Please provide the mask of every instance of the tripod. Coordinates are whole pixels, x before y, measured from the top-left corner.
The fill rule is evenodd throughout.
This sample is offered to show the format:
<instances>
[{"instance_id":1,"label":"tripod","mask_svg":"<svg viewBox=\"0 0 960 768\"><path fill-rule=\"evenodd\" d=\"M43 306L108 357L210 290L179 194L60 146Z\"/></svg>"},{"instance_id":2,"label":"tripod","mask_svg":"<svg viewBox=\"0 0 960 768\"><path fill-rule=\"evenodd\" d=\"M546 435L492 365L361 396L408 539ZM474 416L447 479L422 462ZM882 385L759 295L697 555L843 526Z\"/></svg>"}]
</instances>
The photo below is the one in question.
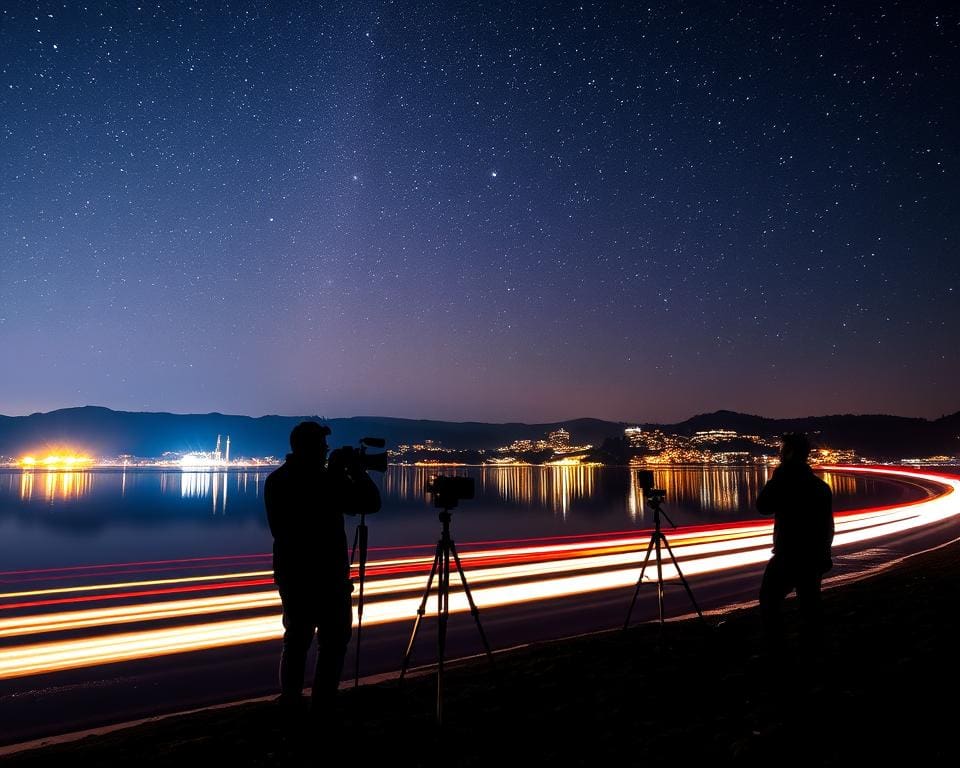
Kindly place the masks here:
<instances>
[{"instance_id":1,"label":"tripod","mask_svg":"<svg viewBox=\"0 0 960 768\"><path fill-rule=\"evenodd\" d=\"M365 571L367 555L368 529L365 521L366 513L361 513L360 522L357 526L351 556L350 563L351 567L358 552L360 556L359 563L359 576L358 617L355 652L355 688L359 685L360 654L364 601L364 593Z\"/></svg>"},{"instance_id":2,"label":"tripod","mask_svg":"<svg viewBox=\"0 0 960 768\"><path fill-rule=\"evenodd\" d=\"M450 534L451 510L456 504L456 500L447 500L438 516L442 526L441 536L437 543L433 563L417 614L408 645L403 660L400 675L400 681L404 679L410 662L413 648L421 621L425 613L434 578L438 578L438 666L437 689L437 722L442 725L443 715L443 688L446 635L449 612L450 559L452 556L487 656L493 664L492 654L479 617L479 611L473 600L455 544Z\"/></svg>"},{"instance_id":3,"label":"tripod","mask_svg":"<svg viewBox=\"0 0 960 768\"><path fill-rule=\"evenodd\" d=\"M684 588L700 619L705 622L704 616L696 601L692 591L680 568L679 564L661 527L661 517L665 518L671 527L676 527L660 506L665 497L666 491L659 489L650 489L647 502L654 512L654 530L647 548L645 556L636 587L624 625L624 631L628 628L633 610L639 594L645 571L650 560L651 554L655 550L656 556L658 604L659 610L659 622L662 627L664 620L664 582L662 570L662 546L665 546Z\"/></svg>"}]
</instances>

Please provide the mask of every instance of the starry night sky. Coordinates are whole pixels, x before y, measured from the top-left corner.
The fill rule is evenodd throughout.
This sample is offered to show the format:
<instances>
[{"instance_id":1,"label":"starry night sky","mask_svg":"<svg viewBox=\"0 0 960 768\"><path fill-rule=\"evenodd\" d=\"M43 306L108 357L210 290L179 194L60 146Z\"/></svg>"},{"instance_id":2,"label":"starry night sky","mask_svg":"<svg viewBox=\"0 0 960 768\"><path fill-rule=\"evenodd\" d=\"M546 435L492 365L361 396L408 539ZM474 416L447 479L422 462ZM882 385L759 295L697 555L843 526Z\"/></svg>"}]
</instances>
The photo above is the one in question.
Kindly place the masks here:
<instances>
[{"instance_id":1,"label":"starry night sky","mask_svg":"<svg viewBox=\"0 0 960 768\"><path fill-rule=\"evenodd\" d=\"M538 421L583 416L668 422L720 407L775 416L882 412L933 417L960 409L960 87L960 35L956 3L695 3L377 2L256 4L5 2L0 17L0 412L10 415L90 403L125 409Z\"/></svg>"}]
</instances>

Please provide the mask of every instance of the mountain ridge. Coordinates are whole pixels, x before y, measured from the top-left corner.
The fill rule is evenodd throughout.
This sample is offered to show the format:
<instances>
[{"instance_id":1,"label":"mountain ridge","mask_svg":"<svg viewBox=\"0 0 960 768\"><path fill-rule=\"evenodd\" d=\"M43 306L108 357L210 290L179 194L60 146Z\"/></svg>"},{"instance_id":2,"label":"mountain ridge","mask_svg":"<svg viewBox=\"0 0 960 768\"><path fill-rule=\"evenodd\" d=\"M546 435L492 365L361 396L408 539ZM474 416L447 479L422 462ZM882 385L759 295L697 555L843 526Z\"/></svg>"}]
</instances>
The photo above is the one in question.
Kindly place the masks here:
<instances>
[{"instance_id":1,"label":"mountain ridge","mask_svg":"<svg viewBox=\"0 0 960 768\"><path fill-rule=\"evenodd\" d=\"M588 417L540 423L510 422L499 423L472 421L459 422L379 416L360 416L326 419L316 416L286 416L271 414L255 417L219 413L193 414L117 411L103 406L87 405L21 416L0 416L0 455L11 456L61 445L71 445L97 456L158 456L166 451L182 452L213 449L217 434L231 435L233 456L282 456L287 450L287 440L291 427L303 420L321 421L332 427L331 445L353 444L367 434L386 438L389 447L432 440L452 449L492 449L517 440L546 438L547 433L562 427L571 433L572 443L600 445L606 438L622 436L626 425L689 436L701 430L726 429L769 437L788 431L811 432L815 442L835 448L852 448L862 455L880 459L893 459L916 455L960 454L960 411L932 420L883 414L840 414L777 419L727 410L698 414L675 424L637 423Z\"/></svg>"}]
</instances>

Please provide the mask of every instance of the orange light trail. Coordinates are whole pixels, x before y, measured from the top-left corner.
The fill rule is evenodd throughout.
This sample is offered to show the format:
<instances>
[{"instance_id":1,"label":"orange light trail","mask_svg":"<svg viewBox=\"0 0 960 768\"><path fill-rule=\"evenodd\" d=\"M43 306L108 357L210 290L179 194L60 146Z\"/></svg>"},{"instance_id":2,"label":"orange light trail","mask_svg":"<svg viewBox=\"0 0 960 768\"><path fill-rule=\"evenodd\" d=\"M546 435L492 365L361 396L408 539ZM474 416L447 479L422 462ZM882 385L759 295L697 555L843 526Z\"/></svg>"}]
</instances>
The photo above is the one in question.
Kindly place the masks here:
<instances>
[{"instance_id":1,"label":"orange light trail","mask_svg":"<svg viewBox=\"0 0 960 768\"><path fill-rule=\"evenodd\" d=\"M271 571L251 570L220 574L22 590L0 594L0 600L7 601L0 623L0 638L24 638L26 644L0 647L0 679L270 640L282 636L276 589L254 589L271 583ZM461 553L477 605L482 609L567 597L627 587L636 583L641 557L649 540L649 530L609 534L531 540L539 543L498 541L495 547ZM949 475L899 470L836 467L840 470L930 482L938 487L937 495L915 502L850 511L836 515L835 547L853 545L902 533L960 516L960 478ZM772 530L771 520L757 520L724 525L715 524L678 529L669 536L687 578L761 564L769 558ZM432 557L412 556L372 560L368 566L364 623L369 626L413 619ZM141 602L25 614L24 609L69 603L116 602L121 599ZM467 602L454 572L450 603L451 612L468 611ZM144 624L145 628L120 633L113 630L124 624ZM668 560L664 565L664 579L677 578L675 569ZM50 640L46 637L67 631L84 636ZM259 615L229 619L228 614L256 610ZM219 592L185 599L182 595L209 591ZM164 627L149 628L154 621L165 621ZM87 575L101 577L109 572L94 571ZM153 561L155 565L188 561ZM205 560L192 559L188 562L200 566ZM171 619L187 621L170 627ZM232 558L223 558L223 565L229 567ZM209 619L195 624L197 616Z\"/></svg>"},{"instance_id":2,"label":"orange light trail","mask_svg":"<svg viewBox=\"0 0 960 768\"><path fill-rule=\"evenodd\" d=\"M226 574L143 581L136 582L132 581L109 584L96 584L77 586L52 588L17 592L0 593L0 600L6 600L27 597L95 591L100 590L112 590L143 586L156 586L176 584L185 584L201 582L212 582L241 577L248 578L258 576L268 576L272 578L272 571L255 571L243 574Z\"/></svg>"},{"instance_id":3,"label":"orange light trail","mask_svg":"<svg viewBox=\"0 0 960 768\"><path fill-rule=\"evenodd\" d=\"M103 595L87 595L64 598L11 603L6 605L0 605L0 610L17 610L27 608L45 607L54 605L77 604L88 602L103 602L110 600L184 594L193 592L232 589L255 586L273 585L273 578L267 578L225 582L209 585L195 585L163 589L141 590Z\"/></svg>"},{"instance_id":4,"label":"orange light trail","mask_svg":"<svg viewBox=\"0 0 960 768\"><path fill-rule=\"evenodd\" d=\"M181 565L227 560L248 559L269 558L268 554L259 554L218 556L202 558L169 559L152 561L137 561L113 564L101 564L64 567L8 571L0 571L0 576L18 576L49 573L58 573L70 571L83 571L135 567L144 567L156 565L168 565L172 564Z\"/></svg>"}]
</instances>

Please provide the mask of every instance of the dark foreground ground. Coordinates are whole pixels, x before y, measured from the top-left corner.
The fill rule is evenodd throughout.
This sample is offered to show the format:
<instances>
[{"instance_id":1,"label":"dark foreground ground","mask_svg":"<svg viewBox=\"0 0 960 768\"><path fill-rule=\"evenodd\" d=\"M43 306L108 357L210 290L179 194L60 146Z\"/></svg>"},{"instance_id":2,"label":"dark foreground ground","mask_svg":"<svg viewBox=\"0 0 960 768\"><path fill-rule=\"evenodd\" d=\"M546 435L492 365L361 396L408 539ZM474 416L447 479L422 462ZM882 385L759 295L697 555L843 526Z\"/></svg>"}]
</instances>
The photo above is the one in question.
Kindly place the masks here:
<instances>
[{"instance_id":1,"label":"dark foreground ground","mask_svg":"<svg viewBox=\"0 0 960 768\"><path fill-rule=\"evenodd\" d=\"M6 766L93 765L177 766L222 764L229 766L344 764L377 765L684 765L690 763L764 765L859 765L866 762L958 765L960 728L956 718L960 661L960 544L912 558L881 575L826 592L825 609L829 632L819 653L807 653L799 646L793 605L787 610L788 642L782 658L767 657L755 608L710 618L710 630L688 620L667 625L661 638L656 625L537 646L497 656L495 670L484 660L462 665L448 673L445 727L439 732L434 723L435 677L409 679L402 689L394 681L341 693L342 721L334 725L290 727L281 721L276 703L252 704L172 718L85 740L15 755L3 761ZM676 606L682 595L671 594Z\"/></svg>"}]
</instances>

